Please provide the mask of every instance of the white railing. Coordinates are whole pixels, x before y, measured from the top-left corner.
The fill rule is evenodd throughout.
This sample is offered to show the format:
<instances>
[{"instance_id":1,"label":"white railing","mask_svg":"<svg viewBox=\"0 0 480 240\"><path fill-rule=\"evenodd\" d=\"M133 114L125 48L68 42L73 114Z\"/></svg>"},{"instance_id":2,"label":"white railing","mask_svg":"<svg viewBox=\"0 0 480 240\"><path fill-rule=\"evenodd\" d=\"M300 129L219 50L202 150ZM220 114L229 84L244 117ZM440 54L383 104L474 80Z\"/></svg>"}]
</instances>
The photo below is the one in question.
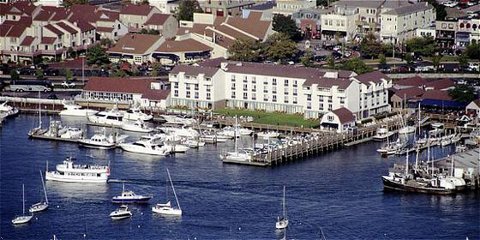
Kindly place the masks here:
<instances>
[{"instance_id":1,"label":"white railing","mask_svg":"<svg viewBox=\"0 0 480 240\"><path fill-rule=\"evenodd\" d=\"M14 97L4 96L0 96L0 102L8 101L9 102L15 102L27 104L28 103L32 103L39 104L37 103L44 104L51 104L60 105L62 104L62 100L56 99L46 99L32 98Z\"/></svg>"}]
</instances>

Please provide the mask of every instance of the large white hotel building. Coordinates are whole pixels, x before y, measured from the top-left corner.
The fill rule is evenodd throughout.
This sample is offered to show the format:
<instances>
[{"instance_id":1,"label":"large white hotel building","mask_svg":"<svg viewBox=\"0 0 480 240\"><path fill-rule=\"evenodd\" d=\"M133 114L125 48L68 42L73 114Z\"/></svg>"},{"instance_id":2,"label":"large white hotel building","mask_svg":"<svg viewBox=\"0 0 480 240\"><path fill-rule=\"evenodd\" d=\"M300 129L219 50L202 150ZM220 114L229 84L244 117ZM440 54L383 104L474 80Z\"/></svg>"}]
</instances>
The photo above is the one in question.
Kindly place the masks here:
<instances>
[{"instance_id":1,"label":"large white hotel building","mask_svg":"<svg viewBox=\"0 0 480 240\"><path fill-rule=\"evenodd\" d=\"M359 75L352 71L332 70L285 65L225 61L221 62L212 60L199 65L177 65L170 74L171 90L169 106L176 107L215 109L226 107L255 110L276 111L290 113L301 113L307 118L317 118L327 112L344 107L351 111L359 120L381 112L390 111L387 89L392 86L392 80L382 73L375 72Z\"/></svg>"}]
</instances>

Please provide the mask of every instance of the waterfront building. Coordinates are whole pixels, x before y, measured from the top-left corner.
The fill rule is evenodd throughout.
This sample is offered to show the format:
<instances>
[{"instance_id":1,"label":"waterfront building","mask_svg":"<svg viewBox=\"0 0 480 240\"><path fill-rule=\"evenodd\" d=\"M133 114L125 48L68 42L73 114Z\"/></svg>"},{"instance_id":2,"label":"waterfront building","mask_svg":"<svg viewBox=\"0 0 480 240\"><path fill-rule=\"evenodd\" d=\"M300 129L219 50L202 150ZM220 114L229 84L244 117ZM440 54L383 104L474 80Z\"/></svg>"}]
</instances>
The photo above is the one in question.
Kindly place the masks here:
<instances>
[{"instance_id":1,"label":"waterfront building","mask_svg":"<svg viewBox=\"0 0 480 240\"><path fill-rule=\"evenodd\" d=\"M408 104L409 102L419 100L425 92L422 88L416 87L411 87L407 88L404 88L395 92L391 97L390 99L392 108L392 110L401 110L406 108L411 105Z\"/></svg>"},{"instance_id":2,"label":"waterfront building","mask_svg":"<svg viewBox=\"0 0 480 240\"><path fill-rule=\"evenodd\" d=\"M168 65L180 63L192 63L201 60L210 58L213 48L206 45L193 39L186 39L184 40L167 40L161 44L159 48L152 54L152 58L161 63Z\"/></svg>"},{"instance_id":3,"label":"waterfront building","mask_svg":"<svg viewBox=\"0 0 480 240\"><path fill-rule=\"evenodd\" d=\"M276 2L276 6L273 7L273 14L280 14L288 16L290 16L294 13L300 10L305 9L312 8L316 7L316 1L314 0L277 0Z\"/></svg>"},{"instance_id":4,"label":"waterfront building","mask_svg":"<svg viewBox=\"0 0 480 240\"><path fill-rule=\"evenodd\" d=\"M200 6L205 13L220 17L232 16L236 17L242 15L242 10L247 9L254 5L256 1L250 0L200 0L199 2Z\"/></svg>"},{"instance_id":5,"label":"waterfront building","mask_svg":"<svg viewBox=\"0 0 480 240\"><path fill-rule=\"evenodd\" d=\"M436 29L436 42L443 48L449 48L455 45L455 37L457 26L456 21L436 21L435 27Z\"/></svg>"},{"instance_id":6,"label":"waterfront building","mask_svg":"<svg viewBox=\"0 0 480 240\"><path fill-rule=\"evenodd\" d=\"M346 108L342 107L343 108L336 109L332 111L330 111L323 115L320 122L321 129L333 131L335 131L339 133L347 132L348 131L354 127L356 122L356 119L354 115L351 111Z\"/></svg>"},{"instance_id":7,"label":"waterfront building","mask_svg":"<svg viewBox=\"0 0 480 240\"><path fill-rule=\"evenodd\" d=\"M148 61L152 61L151 56L154 51L165 41L165 38L159 35L141 34L130 33L118 40L118 41L113 47L107 50L107 52L109 55L109 60L113 62L126 61L130 63L141 64Z\"/></svg>"},{"instance_id":8,"label":"waterfront building","mask_svg":"<svg viewBox=\"0 0 480 240\"><path fill-rule=\"evenodd\" d=\"M104 77L91 77L85 86L81 94L75 97L75 101L84 106L105 107L110 108L117 104L119 108L127 108L134 105L140 105L140 107L148 109L161 110L165 109L168 96L170 92L168 82L163 82L150 78L126 78Z\"/></svg>"},{"instance_id":9,"label":"waterfront building","mask_svg":"<svg viewBox=\"0 0 480 240\"><path fill-rule=\"evenodd\" d=\"M466 106L465 110L467 114L472 114L476 116L480 121L480 99L477 99L471 102Z\"/></svg>"},{"instance_id":10,"label":"waterfront building","mask_svg":"<svg viewBox=\"0 0 480 240\"><path fill-rule=\"evenodd\" d=\"M359 119L390 110L387 90L392 84L391 79L382 73L377 72L358 75L354 72L300 67L296 66L254 63L224 61L218 65L176 66L169 75L169 80L172 85L169 105L177 107L215 109L224 107L283 112L292 114L297 113L303 114L307 118L318 118L327 112L344 107L348 109Z\"/></svg>"}]
</instances>

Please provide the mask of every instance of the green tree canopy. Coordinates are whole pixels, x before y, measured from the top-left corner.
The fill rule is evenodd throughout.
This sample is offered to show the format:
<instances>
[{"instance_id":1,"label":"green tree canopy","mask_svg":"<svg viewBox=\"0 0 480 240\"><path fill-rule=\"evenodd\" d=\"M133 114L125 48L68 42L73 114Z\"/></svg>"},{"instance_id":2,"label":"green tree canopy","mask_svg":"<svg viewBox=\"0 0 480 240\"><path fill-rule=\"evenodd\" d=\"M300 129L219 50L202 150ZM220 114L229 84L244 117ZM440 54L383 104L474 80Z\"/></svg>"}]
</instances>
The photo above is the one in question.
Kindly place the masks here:
<instances>
[{"instance_id":1,"label":"green tree canopy","mask_svg":"<svg viewBox=\"0 0 480 240\"><path fill-rule=\"evenodd\" d=\"M314 55L312 51L307 49L304 53L302 57L300 59L301 63L306 67L313 67L313 61Z\"/></svg>"},{"instance_id":2,"label":"green tree canopy","mask_svg":"<svg viewBox=\"0 0 480 240\"><path fill-rule=\"evenodd\" d=\"M228 51L231 55L230 59L240 61L257 61L261 58L262 50L263 52L263 47L261 43L257 41L249 39L247 40L242 39L238 39L229 47Z\"/></svg>"},{"instance_id":3,"label":"green tree canopy","mask_svg":"<svg viewBox=\"0 0 480 240\"><path fill-rule=\"evenodd\" d=\"M181 0L179 5L178 10L176 17L179 20L193 21L193 14L196 13L202 13L203 11L200 6L197 0Z\"/></svg>"},{"instance_id":4,"label":"green tree canopy","mask_svg":"<svg viewBox=\"0 0 480 240\"><path fill-rule=\"evenodd\" d=\"M373 68L369 66L366 65L365 62L358 58L353 58L349 60L348 60L342 64L341 69L346 70L348 70L356 72L357 74L361 74L373 71Z\"/></svg>"},{"instance_id":5,"label":"green tree canopy","mask_svg":"<svg viewBox=\"0 0 480 240\"><path fill-rule=\"evenodd\" d=\"M87 4L89 3L88 0L64 0L63 2L63 6L65 7L69 7L73 5L80 4Z\"/></svg>"},{"instance_id":6,"label":"green tree canopy","mask_svg":"<svg viewBox=\"0 0 480 240\"><path fill-rule=\"evenodd\" d=\"M408 52L407 52L404 57L405 62L406 60L407 65L413 65L414 60L413 59L412 53Z\"/></svg>"},{"instance_id":7,"label":"green tree canopy","mask_svg":"<svg viewBox=\"0 0 480 240\"><path fill-rule=\"evenodd\" d=\"M462 54L458 56L457 59L458 62L460 67L462 70L468 67L469 65L468 56L466 54Z\"/></svg>"},{"instance_id":8,"label":"green tree canopy","mask_svg":"<svg viewBox=\"0 0 480 240\"><path fill-rule=\"evenodd\" d=\"M327 66L330 68L334 69L336 67L335 62L335 58L334 60L333 56L328 56L327 59Z\"/></svg>"},{"instance_id":9,"label":"green tree canopy","mask_svg":"<svg viewBox=\"0 0 480 240\"><path fill-rule=\"evenodd\" d=\"M295 41L297 41L301 39L301 34L295 22L290 16L286 16L281 14L276 14L273 16L273 20L272 24L273 30L277 32L286 34L289 38Z\"/></svg>"},{"instance_id":10,"label":"green tree canopy","mask_svg":"<svg viewBox=\"0 0 480 240\"><path fill-rule=\"evenodd\" d=\"M12 69L10 72L11 81L12 80L18 80L20 79L20 75L18 73L16 69Z\"/></svg>"},{"instance_id":11,"label":"green tree canopy","mask_svg":"<svg viewBox=\"0 0 480 240\"><path fill-rule=\"evenodd\" d=\"M473 59L480 60L480 43L473 43L469 45L468 45L465 51L465 54L469 57L467 58Z\"/></svg>"},{"instance_id":12,"label":"green tree canopy","mask_svg":"<svg viewBox=\"0 0 480 240\"><path fill-rule=\"evenodd\" d=\"M44 72L43 70L39 68L39 69L36 70L35 74L36 78L40 80L44 79Z\"/></svg>"},{"instance_id":13,"label":"green tree canopy","mask_svg":"<svg viewBox=\"0 0 480 240\"><path fill-rule=\"evenodd\" d=\"M427 0L428 3L432 5L435 9L436 13L436 20L445 20L447 13L443 4L438 4L440 3L436 0Z\"/></svg>"},{"instance_id":14,"label":"green tree canopy","mask_svg":"<svg viewBox=\"0 0 480 240\"><path fill-rule=\"evenodd\" d=\"M379 57L379 64L383 66L385 66L387 63L386 58L384 54L379 54L378 59Z\"/></svg>"},{"instance_id":15,"label":"green tree canopy","mask_svg":"<svg viewBox=\"0 0 480 240\"><path fill-rule=\"evenodd\" d=\"M432 64L434 67L437 72L438 70L438 68L440 65L442 57L442 55L434 55L432 58Z\"/></svg>"},{"instance_id":16,"label":"green tree canopy","mask_svg":"<svg viewBox=\"0 0 480 240\"><path fill-rule=\"evenodd\" d=\"M73 80L73 75L72 71L68 68L66 69L65 70L66 81L70 81Z\"/></svg>"},{"instance_id":17,"label":"green tree canopy","mask_svg":"<svg viewBox=\"0 0 480 240\"><path fill-rule=\"evenodd\" d=\"M370 31L362 41L361 40L360 47L360 51L363 57L368 58L378 58L379 54L383 53L383 45L378 42L377 41L375 35L371 32Z\"/></svg>"},{"instance_id":18,"label":"green tree canopy","mask_svg":"<svg viewBox=\"0 0 480 240\"><path fill-rule=\"evenodd\" d=\"M466 85L456 85L454 89L449 90L449 94L454 100L459 102L468 103L474 100L475 100L475 90L472 86Z\"/></svg>"},{"instance_id":19,"label":"green tree canopy","mask_svg":"<svg viewBox=\"0 0 480 240\"><path fill-rule=\"evenodd\" d=\"M93 47L89 49L88 48L87 57L87 63L90 64L95 64L100 65L105 64L110 62L108 56L108 55L105 50L98 44Z\"/></svg>"},{"instance_id":20,"label":"green tree canopy","mask_svg":"<svg viewBox=\"0 0 480 240\"><path fill-rule=\"evenodd\" d=\"M295 42L291 40L286 34L282 33L275 33L268 37L265 43L266 45L266 56L269 60L274 61L280 61L284 62L291 58L295 56L298 50Z\"/></svg>"},{"instance_id":21,"label":"green tree canopy","mask_svg":"<svg viewBox=\"0 0 480 240\"><path fill-rule=\"evenodd\" d=\"M436 46L435 40L431 37L418 37L407 40L406 44L406 48L408 52L413 52L419 54L423 56L431 56L437 51Z\"/></svg>"}]
</instances>

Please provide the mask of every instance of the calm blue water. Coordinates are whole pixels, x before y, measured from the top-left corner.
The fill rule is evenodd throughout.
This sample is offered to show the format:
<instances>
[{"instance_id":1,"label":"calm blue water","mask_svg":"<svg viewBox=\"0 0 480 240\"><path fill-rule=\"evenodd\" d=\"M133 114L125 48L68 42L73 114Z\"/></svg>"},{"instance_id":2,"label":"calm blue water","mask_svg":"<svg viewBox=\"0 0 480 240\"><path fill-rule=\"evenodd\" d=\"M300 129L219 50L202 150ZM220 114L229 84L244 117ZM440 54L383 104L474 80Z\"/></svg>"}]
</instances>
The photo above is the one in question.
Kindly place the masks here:
<instances>
[{"instance_id":1,"label":"calm blue water","mask_svg":"<svg viewBox=\"0 0 480 240\"><path fill-rule=\"evenodd\" d=\"M472 194L452 196L437 196L391 193L383 193L381 177L395 161L404 162L399 158L382 159L374 152L380 143L368 143L274 168L261 168L222 164L218 157L218 152L234 147L232 142L217 146L211 145L172 157L153 157L124 153L119 149L110 151L83 149L74 144L52 142L28 139L26 134L36 121L34 116L23 115L5 122L0 134L0 194L1 239L51 239L54 234L61 239L254 239L281 239L283 234L276 231L274 226L277 215L281 213L282 186L286 185L287 205L290 222L286 238L305 239L320 239L322 229L327 239L453 239L480 239L480 194ZM16 227L10 223L11 219L22 211L21 186L25 183L27 208L42 198L42 193L39 170L44 170L47 159L51 168L69 155L76 156L81 163L111 164L111 179L127 180L127 187L139 194L154 194L149 206L132 206L134 216L130 220L112 221L107 215L117 207L110 202L111 197L121 193L121 183L97 185L46 182L51 207L48 211L35 215L34 220L28 225ZM150 209L155 202L165 202L166 167L170 170L184 214L181 218L165 218L153 214ZM447 155L451 149L437 149L436 156Z\"/></svg>"}]
</instances>

